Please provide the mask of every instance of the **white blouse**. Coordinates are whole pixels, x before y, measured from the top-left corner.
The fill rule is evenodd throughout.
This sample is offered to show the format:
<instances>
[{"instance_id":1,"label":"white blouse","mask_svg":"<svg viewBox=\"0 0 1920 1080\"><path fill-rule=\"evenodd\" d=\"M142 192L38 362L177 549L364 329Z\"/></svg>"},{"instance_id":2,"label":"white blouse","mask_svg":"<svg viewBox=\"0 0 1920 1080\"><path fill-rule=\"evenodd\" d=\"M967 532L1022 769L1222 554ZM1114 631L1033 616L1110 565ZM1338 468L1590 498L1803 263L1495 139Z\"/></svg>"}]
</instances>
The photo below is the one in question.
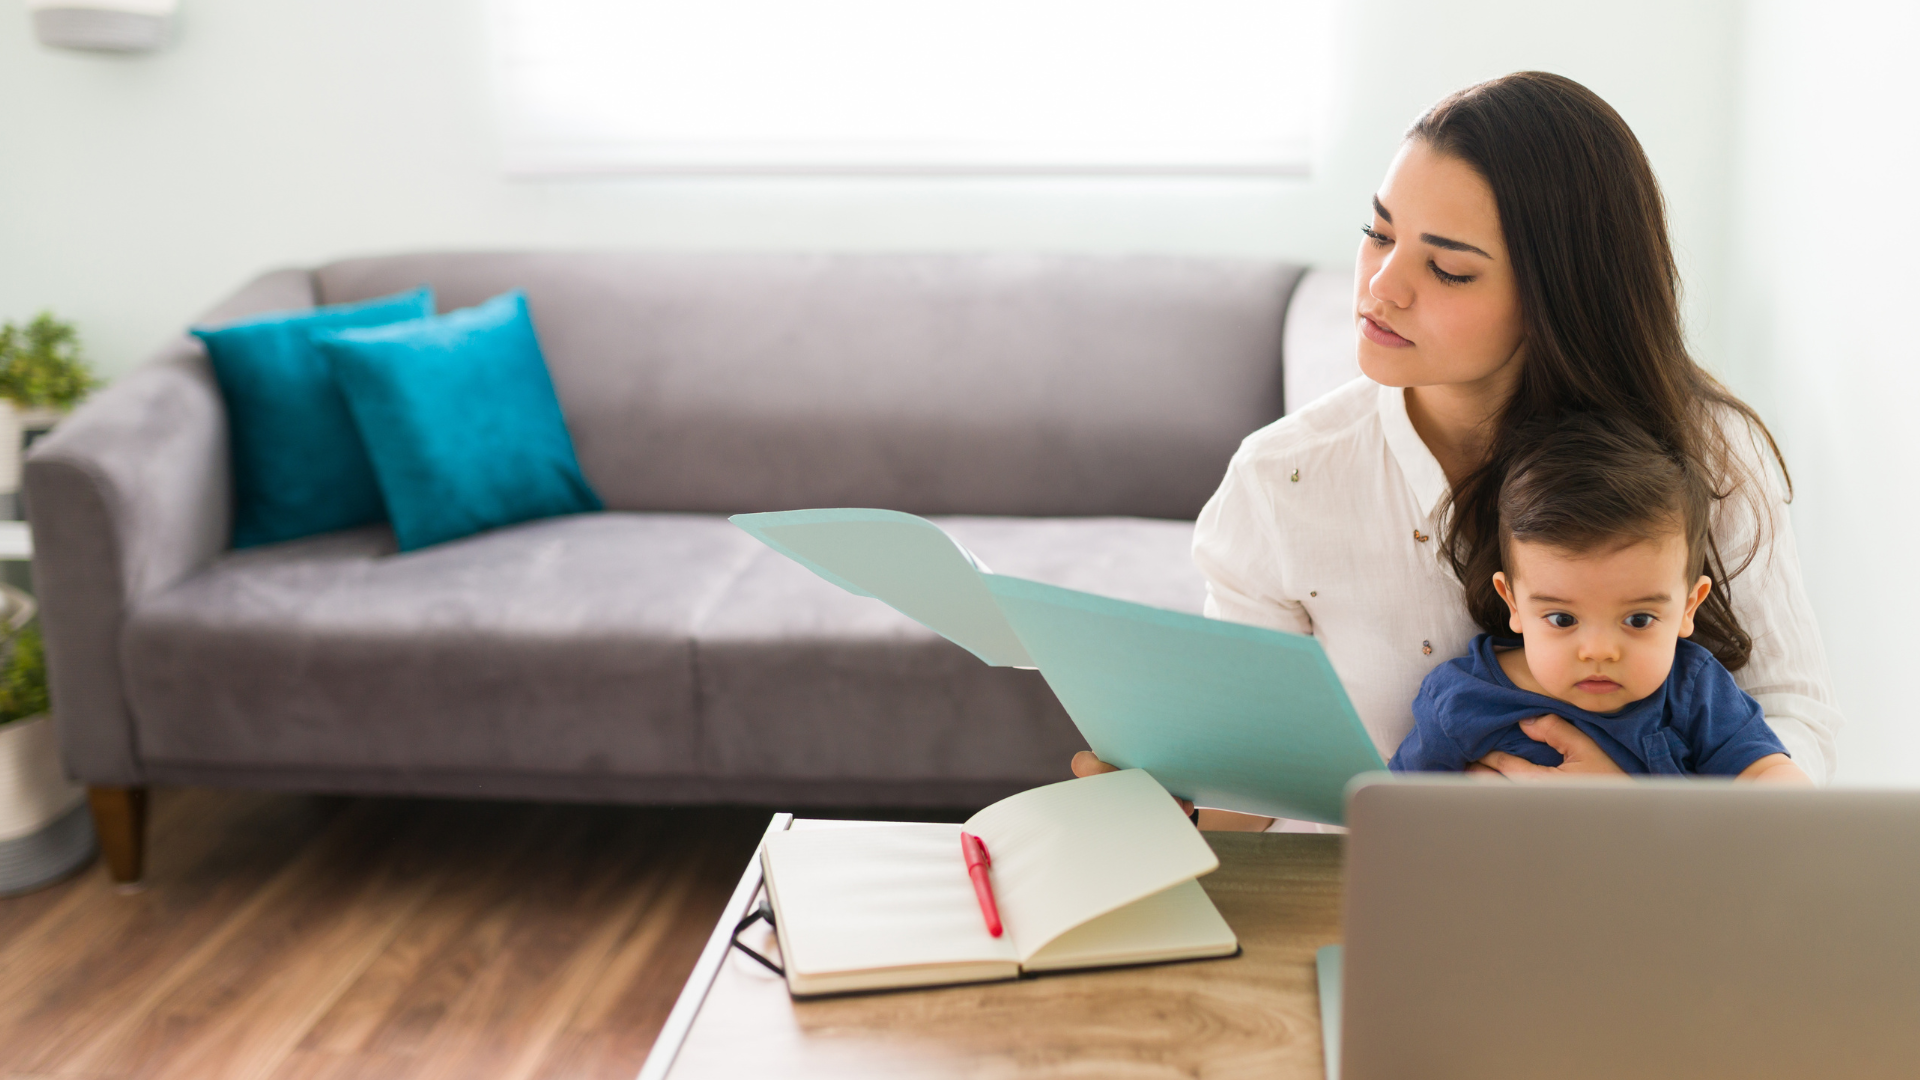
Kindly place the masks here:
<instances>
[{"instance_id":1,"label":"white blouse","mask_svg":"<svg viewBox=\"0 0 1920 1080\"><path fill-rule=\"evenodd\" d=\"M1248 437L1232 459L1223 483L1198 517L1192 555L1208 581L1207 616L1317 636L1383 757L1390 757L1413 724L1411 706L1423 678L1435 665L1464 654L1477 629L1465 609L1463 589L1442 552L1440 508L1449 486L1443 471L1408 419L1403 391L1360 378ZM1714 537L1724 559L1735 567L1760 537L1763 546L1731 586L1734 610L1754 641L1752 658L1734 677L1764 708L1768 721L1798 765L1819 784L1832 778L1835 736L1841 723L1821 638L1806 597L1783 490L1776 480L1770 492L1774 512L1770 530L1760 528L1729 499L1715 510ZM1747 440L1755 475L1775 476L1758 446Z\"/></svg>"}]
</instances>

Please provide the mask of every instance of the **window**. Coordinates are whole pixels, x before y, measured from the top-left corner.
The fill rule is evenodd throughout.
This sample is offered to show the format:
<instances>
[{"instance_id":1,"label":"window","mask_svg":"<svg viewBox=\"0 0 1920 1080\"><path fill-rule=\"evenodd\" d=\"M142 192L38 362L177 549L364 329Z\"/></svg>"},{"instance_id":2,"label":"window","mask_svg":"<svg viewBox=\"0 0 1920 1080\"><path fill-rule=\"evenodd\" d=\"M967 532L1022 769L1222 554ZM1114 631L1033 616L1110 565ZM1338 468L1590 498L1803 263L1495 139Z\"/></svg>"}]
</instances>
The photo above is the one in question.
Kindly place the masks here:
<instances>
[{"instance_id":1,"label":"window","mask_svg":"<svg viewBox=\"0 0 1920 1080\"><path fill-rule=\"evenodd\" d=\"M1027 173L1115 172L1281 175L1305 172L1325 0L496 0L495 46L508 170L529 175L674 172Z\"/></svg>"}]
</instances>

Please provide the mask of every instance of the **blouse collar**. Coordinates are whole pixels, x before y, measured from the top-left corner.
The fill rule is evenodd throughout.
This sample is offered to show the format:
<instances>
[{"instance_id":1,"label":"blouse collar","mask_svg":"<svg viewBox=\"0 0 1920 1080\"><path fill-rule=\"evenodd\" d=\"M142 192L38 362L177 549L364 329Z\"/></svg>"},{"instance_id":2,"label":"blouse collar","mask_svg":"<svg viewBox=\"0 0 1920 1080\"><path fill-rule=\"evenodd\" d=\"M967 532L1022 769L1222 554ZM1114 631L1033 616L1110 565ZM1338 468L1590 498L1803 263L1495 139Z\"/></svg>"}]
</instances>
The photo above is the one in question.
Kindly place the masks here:
<instances>
[{"instance_id":1,"label":"blouse collar","mask_svg":"<svg viewBox=\"0 0 1920 1080\"><path fill-rule=\"evenodd\" d=\"M1420 507L1429 518L1434 518L1450 489L1445 473L1435 457L1415 430L1407 413L1404 388L1381 386L1378 393L1378 411L1386 442Z\"/></svg>"}]
</instances>

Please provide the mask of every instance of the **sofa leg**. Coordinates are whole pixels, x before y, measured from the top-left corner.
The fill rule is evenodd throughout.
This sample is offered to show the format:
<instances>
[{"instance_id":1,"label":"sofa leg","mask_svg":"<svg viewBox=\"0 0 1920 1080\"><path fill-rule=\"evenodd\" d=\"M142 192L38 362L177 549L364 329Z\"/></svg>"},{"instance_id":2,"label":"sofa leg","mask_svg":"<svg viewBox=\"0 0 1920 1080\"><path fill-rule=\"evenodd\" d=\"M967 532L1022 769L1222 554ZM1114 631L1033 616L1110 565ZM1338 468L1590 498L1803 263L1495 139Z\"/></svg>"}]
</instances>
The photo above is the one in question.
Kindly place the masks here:
<instances>
[{"instance_id":1,"label":"sofa leg","mask_svg":"<svg viewBox=\"0 0 1920 1080\"><path fill-rule=\"evenodd\" d=\"M136 882L142 876L143 864L147 790L140 787L89 787L88 792L91 814L102 852L113 880L120 883Z\"/></svg>"}]
</instances>

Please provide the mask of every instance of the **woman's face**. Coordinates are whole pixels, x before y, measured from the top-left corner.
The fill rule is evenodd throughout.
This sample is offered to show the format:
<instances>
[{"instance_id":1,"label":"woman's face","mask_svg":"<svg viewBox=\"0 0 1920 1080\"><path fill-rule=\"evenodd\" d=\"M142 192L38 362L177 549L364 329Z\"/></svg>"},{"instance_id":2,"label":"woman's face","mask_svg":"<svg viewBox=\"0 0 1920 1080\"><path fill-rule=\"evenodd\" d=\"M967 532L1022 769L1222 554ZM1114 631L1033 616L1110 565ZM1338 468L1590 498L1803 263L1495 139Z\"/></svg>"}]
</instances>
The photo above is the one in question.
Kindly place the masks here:
<instances>
[{"instance_id":1,"label":"woman's face","mask_svg":"<svg viewBox=\"0 0 1920 1080\"><path fill-rule=\"evenodd\" d=\"M1396 387L1455 386L1505 390L1517 375L1523 335L1515 285L1492 192L1479 173L1458 159L1434 153L1421 141L1409 140L1396 156L1374 201L1374 213L1360 246L1356 267L1356 319L1359 335L1358 363L1365 374L1380 384Z\"/></svg>"}]
</instances>

